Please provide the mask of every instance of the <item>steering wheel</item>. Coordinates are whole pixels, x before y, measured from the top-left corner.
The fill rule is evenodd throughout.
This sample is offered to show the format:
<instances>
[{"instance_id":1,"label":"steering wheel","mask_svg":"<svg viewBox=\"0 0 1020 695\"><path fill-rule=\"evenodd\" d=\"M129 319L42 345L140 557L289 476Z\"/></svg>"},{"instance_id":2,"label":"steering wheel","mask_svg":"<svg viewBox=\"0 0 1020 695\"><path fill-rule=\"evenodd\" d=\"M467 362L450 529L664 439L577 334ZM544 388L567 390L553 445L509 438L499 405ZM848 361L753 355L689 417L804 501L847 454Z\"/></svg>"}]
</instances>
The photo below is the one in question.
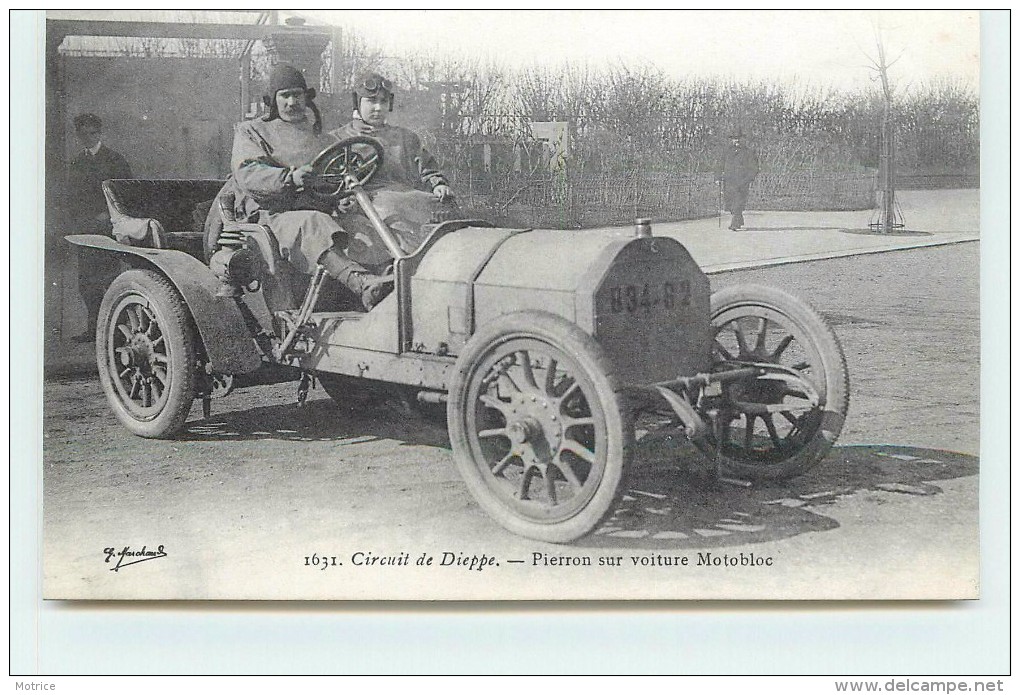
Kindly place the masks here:
<instances>
[{"instance_id":1,"label":"steering wheel","mask_svg":"<svg viewBox=\"0 0 1020 695\"><path fill-rule=\"evenodd\" d=\"M366 136L355 136L340 141L326 148L311 161L312 172L310 189L316 194L338 200L348 197L354 193L354 186L364 185L377 173L383 162L383 144L376 139Z\"/></svg>"}]
</instances>

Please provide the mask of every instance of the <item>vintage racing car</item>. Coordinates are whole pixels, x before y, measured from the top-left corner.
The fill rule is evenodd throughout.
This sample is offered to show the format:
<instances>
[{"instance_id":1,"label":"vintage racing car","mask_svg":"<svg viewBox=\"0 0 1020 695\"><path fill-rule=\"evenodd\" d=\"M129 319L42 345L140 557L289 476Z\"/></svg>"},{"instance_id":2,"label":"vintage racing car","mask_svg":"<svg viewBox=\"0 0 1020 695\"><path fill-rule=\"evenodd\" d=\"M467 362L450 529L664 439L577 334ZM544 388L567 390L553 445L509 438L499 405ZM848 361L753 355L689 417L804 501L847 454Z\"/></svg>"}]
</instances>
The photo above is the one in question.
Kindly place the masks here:
<instances>
[{"instance_id":1,"label":"vintage racing car","mask_svg":"<svg viewBox=\"0 0 1020 695\"><path fill-rule=\"evenodd\" d=\"M104 185L113 218L126 233L117 238L77 234L68 241L119 255L125 269L107 289L100 312L96 348L101 383L114 413L131 432L144 437L170 438L182 429L196 398L209 415L210 400L243 386L298 380L300 401L316 381L338 402L360 379L390 384L424 403L445 404L454 460L471 494L492 518L512 532L543 541L568 542L591 532L612 510L625 488L639 418L677 431L697 446L702 469L721 479L746 484L798 476L822 460L839 434L848 408L848 375L842 350L832 331L811 307L783 291L759 286L732 286L711 295L708 280L680 242L652 235L649 222L639 219L634 232L616 234L501 228L470 220L439 221L421 246L411 254L403 252L363 188L381 163L382 146L367 137L339 142L315 159L315 191L336 198L354 196L394 258L395 291L369 312L323 305L330 283L320 268L312 278L296 277L267 226L233 220L231 204L220 205L224 228L207 243L191 223L195 205L216 197L221 181L108 181Z\"/></svg>"}]
</instances>

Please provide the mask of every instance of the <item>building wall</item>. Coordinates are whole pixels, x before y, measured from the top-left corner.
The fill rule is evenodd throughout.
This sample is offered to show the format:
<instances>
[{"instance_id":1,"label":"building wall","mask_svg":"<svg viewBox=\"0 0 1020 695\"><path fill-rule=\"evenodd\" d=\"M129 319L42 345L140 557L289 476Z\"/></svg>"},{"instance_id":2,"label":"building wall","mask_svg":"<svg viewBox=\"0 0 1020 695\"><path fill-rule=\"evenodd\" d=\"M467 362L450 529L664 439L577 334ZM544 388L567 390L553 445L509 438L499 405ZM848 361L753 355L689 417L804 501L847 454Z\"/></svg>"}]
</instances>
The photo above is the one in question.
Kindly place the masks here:
<instances>
[{"instance_id":1,"label":"building wall","mask_svg":"<svg viewBox=\"0 0 1020 695\"><path fill-rule=\"evenodd\" d=\"M104 142L124 155L137 178L223 178L228 173L233 124L239 119L240 67L237 60L228 58L101 58L65 57L61 59L65 122L64 162L68 161L78 147L73 130L73 116L83 112L95 112L104 122Z\"/></svg>"}]
</instances>

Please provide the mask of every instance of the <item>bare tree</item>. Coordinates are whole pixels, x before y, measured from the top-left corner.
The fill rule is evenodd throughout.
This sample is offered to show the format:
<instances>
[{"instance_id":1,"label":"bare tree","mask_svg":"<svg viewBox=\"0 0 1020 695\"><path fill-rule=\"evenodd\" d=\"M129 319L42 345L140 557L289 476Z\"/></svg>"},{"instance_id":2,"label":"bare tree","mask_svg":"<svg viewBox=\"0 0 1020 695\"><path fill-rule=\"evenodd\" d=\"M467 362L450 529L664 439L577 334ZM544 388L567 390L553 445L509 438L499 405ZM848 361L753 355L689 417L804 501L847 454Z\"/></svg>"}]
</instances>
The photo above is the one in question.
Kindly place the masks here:
<instances>
[{"instance_id":1,"label":"bare tree","mask_svg":"<svg viewBox=\"0 0 1020 695\"><path fill-rule=\"evenodd\" d=\"M894 106L894 94L889 78L889 69L902 57L902 53L890 62L887 60L885 48L880 29L875 26L875 37L877 57L869 57L871 64L869 68L875 72L881 83L883 99L883 106L881 130L881 149L880 156L882 184L882 198L878 220L870 225L885 234L891 233L894 229L902 228L904 224L895 199L896 183L895 115Z\"/></svg>"}]
</instances>

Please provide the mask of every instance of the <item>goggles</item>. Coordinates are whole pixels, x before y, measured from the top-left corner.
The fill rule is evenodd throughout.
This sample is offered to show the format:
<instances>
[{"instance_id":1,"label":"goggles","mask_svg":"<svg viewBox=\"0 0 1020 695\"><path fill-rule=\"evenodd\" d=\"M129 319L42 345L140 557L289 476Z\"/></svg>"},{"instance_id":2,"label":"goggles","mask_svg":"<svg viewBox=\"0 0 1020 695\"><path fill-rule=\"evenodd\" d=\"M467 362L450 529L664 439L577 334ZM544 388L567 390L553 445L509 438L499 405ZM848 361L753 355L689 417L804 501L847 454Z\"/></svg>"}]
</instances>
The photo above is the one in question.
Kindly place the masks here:
<instances>
[{"instance_id":1,"label":"goggles","mask_svg":"<svg viewBox=\"0 0 1020 695\"><path fill-rule=\"evenodd\" d=\"M368 76L361 84L358 89L359 93L373 96L379 92L384 91L393 95L392 83L386 78L379 76Z\"/></svg>"}]
</instances>

